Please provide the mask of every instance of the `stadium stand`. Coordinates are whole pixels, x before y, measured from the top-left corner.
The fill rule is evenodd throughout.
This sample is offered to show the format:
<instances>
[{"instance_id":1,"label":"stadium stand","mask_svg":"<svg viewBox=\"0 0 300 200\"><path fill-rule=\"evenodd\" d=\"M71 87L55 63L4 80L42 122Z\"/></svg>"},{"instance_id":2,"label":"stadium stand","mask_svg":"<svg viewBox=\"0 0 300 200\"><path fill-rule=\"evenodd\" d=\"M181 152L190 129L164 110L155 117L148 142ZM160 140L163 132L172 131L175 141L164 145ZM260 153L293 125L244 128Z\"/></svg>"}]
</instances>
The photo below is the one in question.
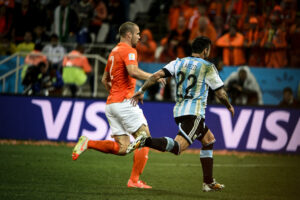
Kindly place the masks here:
<instances>
[{"instance_id":1,"label":"stadium stand","mask_svg":"<svg viewBox=\"0 0 300 200\"><path fill-rule=\"evenodd\" d=\"M222 57L225 65L224 70L228 71L226 66L239 66L244 65L249 66L250 70L259 71L258 67L263 69L268 68L282 68L286 74L290 74L289 70L296 70L296 75L300 66L298 40L300 23L299 4L296 0L276 0L266 1L244 0L233 1L229 0L224 1L202 0L169 0L165 1L155 0L148 1L112 0L77 0L73 1L67 0L54 1L18 0L0 0L0 56L10 56L17 52L30 51L34 48L34 44L40 43L44 46L50 45L53 34L57 35L60 48L65 48L65 54L73 49L77 43L85 46L85 54L99 55L106 59L109 52L119 40L117 29L121 23L130 20L138 24L142 30L147 30L143 35L147 34L149 38L153 38L151 52L155 49L155 53L147 54L147 45L140 44L137 49L140 55L141 67L143 62L161 62L166 63L175 58L189 55L190 49L189 45L194 38L201 35L205 35L211 38L214 44L212 57ZM276 105L282 95L282 90L286 87L290 87L296 99L300 98L297 94L300 82L289 77L271 77L277 80L282 79L280 87L268 97L264 91L270 91L263 83L261 87L264 103ZM90 96L94 86L92 78L83 86L83 96ZM14 68L9 63L2 63L0 71L2 75ZM107 94L101 84L97 88L97 96L103 96ZM104 61L99 63L99 81L105 65ZM54 63L55 68L61 72L61 63ZM94 68L96 61L90 58L89 61ZM276 95L276 100L264 101L271 98ZM3 86L3 79L1 85L3 89L9 86ZM10 88L15 87L12 80ZM12 90L5 90L2 92L12 92ZM279 74L274 71L269 74ZM18 61L18 66L23 63ZM159 90L162 96L163 91Z\"/></svg>"}]
</instances>

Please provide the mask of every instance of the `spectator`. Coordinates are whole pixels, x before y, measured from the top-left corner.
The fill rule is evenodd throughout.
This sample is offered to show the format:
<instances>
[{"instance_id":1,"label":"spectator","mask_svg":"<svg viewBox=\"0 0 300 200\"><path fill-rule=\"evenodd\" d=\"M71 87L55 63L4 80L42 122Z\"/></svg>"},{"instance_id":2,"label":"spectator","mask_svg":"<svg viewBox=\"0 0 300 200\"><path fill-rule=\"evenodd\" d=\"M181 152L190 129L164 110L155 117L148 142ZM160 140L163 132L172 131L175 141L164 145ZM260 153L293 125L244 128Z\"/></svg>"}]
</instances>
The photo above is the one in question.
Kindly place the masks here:
<instances>
[{"instance_id":1,"label":"spectator","mask_svg":"<svg viewBox=\"0 0 300 200\"><path fill-rule=\"evenodd\" d=\"M38 25L34 28L34 32L33 39L34 43L38 43L42 44L49 41L49 38L45 31L45 27L42 25Z\"/></svg>"},{"instance_id":2,"label":"spectator","mask_svg":"<svg viewBox=\"0 0 300 200\"><path fill-rule=\"evenodd\" d=\"M270 17L270 23L267 28L264 32L263 38L260 45L265 48L265 65L270 68L279 68L283 67L287 65L287 61L286 48L287 48L286 33L280 25L280 19L274 14L273 13Z\"/></svg>"},{"instance_id":3,"label":"spectator","mask_svg":"<svg viewBox=\"0 0 300 200\"><path fill-rule=\"evenodd\" d=\"M0 3L2 3L9 8L12 9L15 7L15 0L0 0Z\"/></svg>"},{"instance_id":4,"label":"spectator","mask_svg":"<svg viewBox=\"0 0 300 200\"><path fill-rule=\"evenodd\" d=\"M83 55L84 50L83 46L79 45L77 45L76 49L72 51L67 55L64 57L63 62L63 80L65 84L68 84L71 91L72 97L75 97L78 90L78 87L83 85L87 80L87 76L90 72L91 74L92 69L86 56Z\"/></svg>"},{"instance_id":5,"label":"spectator","mask_svg":"<svg viewBox=\"0 0 300 200\"><path fill-rule=\"evenodd\" d=\"M241 67L239 67L237 72L232 72L229 76L225 81L224 84L229 96L231 99L232 104L243 105L262 105L263 103L261 90L253 74L251 73L249 68L245 66Z\"/></svg>"},{"instance_id":6,"label":"spectator","mask_svg":"<svg viewBox=\"0 0 300 200\"><path fill-rule=\"evenodd\" d=\"M42 94L43 94L46 96L61 96L64 83L62 77L61 73L56 68L52 67L49 68L51 69L47 73L42 82L41 87Z\"/></svg>"},{"instance_id":7,"label":"spectator","mask_svg":"<svg viewBox=\"0 0 300 200\"><path fill-rule=\"evenodd\" d=\"M188 42L189 37L190 33L190 30L186 28L187 26L185 18L182 16L180 16L178 20L178 26L176 29L172 30L169 36L167 41L169 44L168 46L171 48L174 53L175 57L182 58L187 56L190 55L191 51L191 48Z\"/></svg>"},{"instance_id":8,"label":"spectator","mask_svg":"<svg viewBox=\"0 0 300 200\"><path fill-rule=\"evenodd\" d=\"M11 33L11 29L13 20L13 16L8 7L4 5L4 2L0 2L0 39L1 37L5 37L7 36Z\"/></svg>"},{"instance_id":9,"label":"spectator","mask_svg":"<svg viewBox=\"0 0 300 200\"><path fill-rule=\"evenodd\" d=\"M137 45L137 49L139 57L139 61L142 62L154 62L155 60L154 56L156 49L157 46L154 40L153 39L151 31L148 29L142 30L140 42Z\"/></svg>"},{"instance_id":10,"label":"spectator","mask_svg":"<svg viewBox=\"0 0 300 200\"><path fill-rule=\"evenodd\" d=\"M45 63L41 62L36 66L29 66L26 72L26 74L23 80L22 79L22 83L25 87L24 92L22 93L29 95L35 95L56 96L61 95L62 91L63 83L61 75L56 69L52 68L51 67L48 71L48 67Z\"/></svg>"},{"instance_id":11,"label":"spectator","mask_svg":"<svg viewBox=\"0 0 300 200\"><path fill-rule=\"evenodd\" d=\"M260 45L262 34L259 29L258 21L256 17L251 17L249 20L249 29L246 33L245 35L244 46L245 46L248 53L245 54L248 56L248 65L251 66L263 66L264 62L264 56L263 58L264 53L260 47Z\"/></svg>"},{"instance_id":12,"label":"spectator","mask_svg":"<svg viewBox=\"0 0 300 200\"><path fill-rule=\"evenodd\" d=\"M119 26L127 20L126 11L123 6L121 0L112 0L108 1L108 14L107 19L110 26L109 34L108 35L107 39L108 43L115 43L117 42L117 38L118 30Z\"/></svg>"},{"instance_id":13,"label":"spectator","mask_svg":"<svg viewBox=\"0 0 300 200\"><path fill-rule=\"evenodd\" d=\"M290 87L286 87L285 89L284 87L283 94L283 98L281 102L280 101L279 106L284 107L299 107L300 105L300 103L294 98L292 89Z\"/></svg>"},{"instance_id":14,"label":"spectator","mask_svg":"<svg viewBox=\"0 0 300 200\"><path fill-rule=\"evenodd\" d=\"M93 15L93 8L92 3L88 0L80 0L80 1L74 4L74 9L77 14L78 18L78 27L79 29L77 35L77 43L83 44L88 42L89 40L89 27L90 27Z\"/></svg>"},{"instance_id":15,"label":"spectator","mask_svg":"<svg viewBox=\"0 0 300 200\"><path fill-rule=\"evenodd\" d=\"M216 15L218 16L215 16L213 26L214 24L215 31L216 29L217 38L220 38L224 33L224 21L222 16Z\"/></svg>"},{"instance_id":16,"label":"spectator","mask_svg":"<svg viewBox=\"0 0 300 200\"><path fill-rule=\"evenodd\" d=\"M286 22L284 18L282 7L279 5L275 5L269 16L269 19L271 15L275 15L277 20L277 23L279 23L281 28L285 29L286 25ZM270 20L269 21L270 23Z\"/></svg>"},{"instance_id":17,"label":"spectator","mask_svg":"<svg viewBox=\"0 0 300 200\"><path fill-rule=\"evenodd\" d=\"M105 2L102 0L95 0L93 1L94 13L91 24L90 28L91 32L95 35L95 40L98 42L105 42L109 29L109 24L104 22L107 18L107 8Z\"/></svg>"},{"instance_id":18,"label":"spectator","mask_svg":"<svg viewBox=\"0 0 300 200\"><path fill-rule=\"evenodd\" d=\"M41 52L42 48L42 45L40 44L35 44L34 49L34 50L29 53L26 57L25 60L25 64L29 66L37 66L41 63L44 63L48 70L48 64L47 57Z\"/></svg>"},{"instance_id":19,"label":"spectator","mask_svg":"<svg viewBox=\"0 0 300 200\"><path fill-rule=\"evenodd\" d=\"M21 43L17 45L17 52L19 52L25 55L26 54L34 50L35 45L32 41L32 33L30 32L26 32L24 36L24 42Z\"/></svg>"},{"instance_id":20,"label":"spectator","mask_svg":"<svg viewBox=\"0 0 300 200\"><path fill-rule=\"evenodd\" d=\"M205 36L209 38L212 42L213 43L215 42L217 38L217 34L215 29L213 25L211 23L207 17L203 16L201 16L198 21L198 25L193 28L192 27L191 33L189 39L190 43L197 37L201 36Z\"/></svg>"},{"instance_id":21,"label":"spectator","mask_svg":"<svg viewBox=\"0 0 300 200\"><path fill-rule=\"evenodd\" d=\"M49 36L54 33L53 29L54 15L55 7L56 9L58 0L54 1L47 0L45 1L41 1L41 10L43 17L42 16L43 22L39 24L41 24L43 25L46 35Z\"/></svg>"},{"instance_id":22,"label":"spectator","mask_svg":"<svg viewBox=\"0 0 300 200\"><path fill-rule=\"evenodd\" d=\"M188 29L191 30L195 27L198 27L199 22L199 18L202 17L207 17L207 9L205 5L206 4L201 4L197 6L198 10L193 12L193 14L189 19L188 21L187 19L188 25Z\"/></svg>"},{"instance_id":23,"label":"spectator","mask_svg":"<svg viewBox=\"0 0 300 200\"><path fill-rule=\"evenodd\" d=\"M272 10L274 6L273 3L275 2L269 1L263 1L265 2L259 1L258 7L261 7L262 8L261 21L262 27L259 27L263 29L265 28L265 27L269 22L270 17Z\"/></svg>"},{"instance_id":24,"label":"spectator","mask_svg":"<svg viewBox=\"0 0 300 200\"><path fill-rule=\"evenodd\" d=\"M46 74L48 69L47 65L44 64L46 63L40 62L42 63L37 63L39 64L35 66L31 65L28 65L22 72L22 84L24 87L24 89L23 94L30 95L37 95L40 93L41 89L41 85Z\"/></svg>"},{"instance_id":25,"label":"spectator","mask_svg":"<svg viewBox=\"0 0 300 200\"><path fill-rule=\"evenodd\" d=\"M42 52L47 55L47 57L50 62L52 67L59 70L60 72L62 62L65 54L66 54L66 50L63 46L59 44L58 37L56 34L53 34L51 37L51 43L46 45L43 49Z\"/></svg>"},{"instance_id":26,"label":"spectator","mask_svg":"<svg viewBox=\"0 0 300 200\"><path fill-rule=\"evenodd\" d=\"M175 47L173 43L168 41L168 37L164 37L160 42L160 46L157 49L155 57L158 58L158 61L164 63L169 62L174 59L176 58L176 52L174 50Z\"/></svg>"},{"instance_id":27,"label":"spectator","mask_svg":"<svg viewBox=\"0 0 300 200\"><path fill-rule=\"evenodd\" d=\"M1 38L0 36L0 56L8 56L14 54L16 51L16 45L12 42L10 40L8 36Z\"/></svg>"},{"instance_id":28,"label":"spectator","mask_svg":"<svg viewBox=\"0 0 300 200\"><path fill-rule=\"evenodd\" d=\"M243 50L244 40L244 36L240 33L238 33L236 28L232 25L229 30L229 33L225 34L216 41L216 46L224 48L223 49L223 59L224 65L241 65L245 64L244 49Z\"/></svg>"},{"instance_id":29,"label":"spectator","mask_svg":"<svg viewBox=\"0 0 300 200\"><path fill-rule=\"evenodd\" d=\"M208 9L208 16L209 16L211 21L215 21L213 19L218 16L219 17L221 17L222 16L224 11L224 7L225 1L219 0L214 0L216 1L211 1L209 6ZM223 18L222 19L223 21Z\"/></svg>"},{"instance_id":30,"label":"spectator","mask_svg":"<svg viewBox=\"0 0 300 200\"><path fill-rule=\"evenodd\" d=\"M178 18L181 16L185 17L183 13L183 9L184 0L174 0L169 10L168 18L168 22L169 30L173 30L177 28L178 26Z\"/></svg>"},{"instance_id":31,"label":"spectator","mask_svg":"<svg viewBox=\"0 0 300 200\"><path fill-rule=\"evenodd\" d=\"M18 43L24 40L24 36L26 32L31 31L29 32L33 31L33 30L36 25L36 21L37 17L35 15L36 12L33 7L32 4L30 4L29 0L22 0L21 3L16 5L13 22L14 22L13 29L13 33L16 43Z\"/></svg>"},{"instance_id":32,"label":"spectator","mask_svg":"<svg viewBox=\"0 0 300 200\"><path fill-rule=\"evenodd\" d=\"M199 0L188 0L187 3L187 5L183 4L183 13L186 20L188 22L190 21L191 17L199 12L197 2Z\"/></svg>"},{"instance_id":33,"label":"spectator","mask_svg":"<svg viewBox=\"0 0 300 200\"><path fill-rule=\"evenodd\" d=\"M198 25L194 27L191 31L190 38L189 36L189 41L191 44L193 40L197 37L201 36L205 36L209 38L212 42L213 45L214 44L217 38L217 34L215 29L214 27L209 20L208 17L202 16L198 19ZM212 47L210 57L214 57L216 54L216 49L214 45Z\"/></svg>"},{"instance_id":34,"label":"spectator","mask_svg":"<svg viewBox=\"0 0 300 200\"><path fill-rule=\"evenodd\" d=\"M241 16L243 12L244 13L245 13L247 8L247 4L246 1L242 0L227 0L225 4L225 10L227 15L230 20L231 16Z\"/></svg>"},{"instance_id":35,"label":"spectator","mask_svg":"<svg viewBox=\"0 0 300 200\"><path fill-rule=\"evenodd\" d=\"M60 4L56 8L54 13L53 32L54 33L59 36L59 41L62 42L74 41L75 39L75 34L77 33L78 29L78 20L77 16L75 12L70 6L70 0L60 0Z\"/></svg>"},{"instance_id":36,"label":"spectator","mask_svg":"<svg viewBox=\"0 0 300 200\"><path fill-rule=\"evenodd\" d=\"M288 28L294 24L295 22L297 11L295 2L292 0L282 0L282 16L286 26L286 28Z\"/></svg>"},{"instance_id":37,"label":"spectator","mask_svg":"<svg viewBox=\"0 0 300 200\"><path fill-rule=\"evenodd\" d=\"M300 39L299 41L300 35L300 14L298 14L296 19L296 23L291 26L289 32L290 49L289 53L290 59L290 66L295 67L296 67L300 68L300 47L299 49L300 43Z\"/></svg>"},{"instance_id":38,"label":"spectator","mask_svg":"<svg viewBox=\"0 0 300 200\"><path fill-rule=\"evenodd\" d=\"M246 13L243 13L241 17L238 21L238 29L240 30L245 34L250 28L250 19L252 18L256 18L257 20L257 28L260 28L261 26L261 22L260 18L257 13L257 6L255 2L256 1L250 1L248 4L248 8Z\"/></svg>"},{"instance_id":39,"label":"spectator","mask_svg":"<svg viewBox=\"0 0 300 200\"><path fill-rule=\"evenodd\" d=\"M33 95L40 94L40 93L42 89L42 84L44 81L48 72L48 67L49 67L47 59L45 55L41 52L42 46L41 44L35 44L34 49L33 51L32 51L26 56L24 64L25 65L22 71L21 77L22 79L22 84L23 84L25 88L24 90L24 94Z\"/></svg>"}]
</instances>

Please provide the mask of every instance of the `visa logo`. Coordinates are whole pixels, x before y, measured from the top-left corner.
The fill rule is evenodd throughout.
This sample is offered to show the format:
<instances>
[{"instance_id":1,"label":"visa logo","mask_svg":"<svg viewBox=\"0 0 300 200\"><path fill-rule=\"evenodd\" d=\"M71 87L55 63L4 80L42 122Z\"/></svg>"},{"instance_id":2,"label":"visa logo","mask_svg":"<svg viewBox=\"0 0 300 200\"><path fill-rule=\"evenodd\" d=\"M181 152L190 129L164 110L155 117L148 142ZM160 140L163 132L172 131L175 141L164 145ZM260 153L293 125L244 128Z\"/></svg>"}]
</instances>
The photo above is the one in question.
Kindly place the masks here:
<instances>
[{"instance_id":1,"label":"visa logo","mask_svg":"<svg viewBox=\"0 0 300 200\"><path fill-rule=\"evenodd\" d=\"M53 140L57 140L61 134L63 128L66 123L66 119L71 112L71 117L68 129L67 139L72 141L77 140L80 135L84 135L93 140L98 140L105 139L111 140L111 131L106 121L96 113L105 113L105 102L96 102L92 103L86 107L86 103L82 101L77 101L73 103L72 101L62 101L58 110L56 116L54 116L52 106L50 100L41 100L33 99L31 103L41 108L41 110L47 138ZM81 124L83 116L89 124L94 128L94 130L90 130L83 128L81 132L80 131Z\"/></svg>"},{"instance_id":2,"label":"visa logo","mask_svg":"<svg viewBox=\"0 0 300 200\"><path fill-rule=\"evenodd\" d=\"M289 139L287 131L278 123L288 123L290 118L290 112L282 110L277 110L265 115L265 110L242 109L238 116L235 116L238 118L234 126L233 125L231 116L229 112L226 108L218 108L214 107L209 109L210 112L215 114L219 116L222 131L226 148L231 149L238 149L242 136L247 132L246 127L249 122L251 123L248 137L246 145L246 150L253 150L260 149L268 151L278 151L283 149L287 144L286 151L290 151L295 152L300 144L300 118L299 118L292 134ZM268 133L272 135L274 139L261 138L262 140L261 145L262 146L258 147L258 142L260 138L263 125L264 125ZM250 118L253 114L252 120L251 122Z\"/></svg>"}]
</instances>

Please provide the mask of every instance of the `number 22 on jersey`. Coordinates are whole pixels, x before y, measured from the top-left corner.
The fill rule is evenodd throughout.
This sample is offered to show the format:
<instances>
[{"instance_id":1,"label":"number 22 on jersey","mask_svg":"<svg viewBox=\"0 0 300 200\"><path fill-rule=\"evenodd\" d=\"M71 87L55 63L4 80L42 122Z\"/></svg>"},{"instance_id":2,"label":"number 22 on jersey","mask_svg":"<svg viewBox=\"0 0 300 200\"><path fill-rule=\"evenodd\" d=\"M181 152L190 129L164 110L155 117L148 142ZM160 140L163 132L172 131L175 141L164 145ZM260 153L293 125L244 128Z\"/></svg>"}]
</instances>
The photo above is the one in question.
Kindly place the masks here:
<instances>
[{"instance_id":1,"label":"number 22 on jersey","mask_svg":"<svg viewBox=\"0 0 300 200\"><path fill-rule=\"evenodd\" d=\"M177 74L178 79L177 88L177 94L176 94L178 98L191 99L193 98L193 96L190 92L191 89L195 86L197 82L197 78L194 74L190 74L187 78L187 80L186 79L186 74L184 72L180 71ZM189 83L186 88L180 87L183 83L185 81L188 81L188 83ZM184 90L185 88L185 92ZM183 94L184 92L184 96Z\"/></svg>"}]
</instances>

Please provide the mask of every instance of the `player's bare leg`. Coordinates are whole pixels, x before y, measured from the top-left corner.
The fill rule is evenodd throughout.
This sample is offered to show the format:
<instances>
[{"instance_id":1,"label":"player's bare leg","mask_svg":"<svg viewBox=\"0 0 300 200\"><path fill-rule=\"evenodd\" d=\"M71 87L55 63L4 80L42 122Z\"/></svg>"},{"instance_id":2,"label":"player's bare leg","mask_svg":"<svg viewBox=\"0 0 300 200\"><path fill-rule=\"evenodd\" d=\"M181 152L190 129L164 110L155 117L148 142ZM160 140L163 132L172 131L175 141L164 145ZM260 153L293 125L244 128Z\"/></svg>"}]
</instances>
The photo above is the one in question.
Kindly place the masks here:
<instances>
[{"instance_id":1,"label":"player's bare leg","mask_svg":"<svg viewBox=\"0 0 300 200\"><path fill-rule=\"evenodd\" d=\"M113 154L118 155L124 155L126 154L126 150L128 146L130 143L130 139L128 135L122 135L118 136L114 136L115 141L105 140L90 140L85 136L81 136L73 150L72 155L73 160L77 160L80 155L88 149L92 149L105 153Z\"/></svg>"},{"instance_id":2,"label":"player's bare leg","mask_svg":"<svg viewBox=\"0 0 300 200\"><path fill-rule=\"evenodd\" d=\"M128 146L130 143L130 137L127 135L120 135L116 136L113 136L113 137L116 143L117 142L119 144L119 148L118 155L126 155L126 151Z\"/></svg>"},{"instance_id":3,"label":"player's bare leg","mask_svg":"<svg viewBox=\"0 0 300 200\"><path fill-rule=\"evenodd\" d=\"M133 164L133 166L130 179L128 180L127 187L142 188L148 189L153 188L142 181L139 178L143 171L148 159L148 155L149 149L148 147L140 148L136 148L140 146L140 143L144 143L144 140L148 137L150 137L150 133L148 127L149 126L142 125L133 135L136 139L133 143L131 148L135 150Z\"/></svg>"},{"instance_id":4,"label":"player's bare leg","mask_svg":"<svg viewBox=\"0 0 300 200\"><path fill-rule=\"evenodd\" d=\"M203 177L203 188L202 188L204 192L215 191L221 190L225 187L223 184L217 183L213 177L213 145L215 141L215 138L212 132L208 129L208 130L204 136L201 141L202 143L202 148L200 151L200 161L202 165Z\"/></svg>"},{"instance_id":5,"label":"player's bare leg","mask_svg":"<svg viewBox=\"0 0 300 200\"><path fill-rule=\"evenodd\" d=\"M142 125L136 132L132 134L135 139L136 140L131 143L130 143L126 151L128 153L130 153L141 146L145 146L144 145L146 138L151 136L150 133L148 126L144 125Z\"/></svg>"},{"instance_id":6,"label":"player's bare leg","mask_svg":"<svg viewBox=\"0 0 300 200\"><path fill-rule=\"evenodd\" d=\"M182 136L181 135L177 135L174 140L178 142L180 148L179 151L178 155L182 152L186 150L190 145L186 139Z\"/></svg>"}]
</instances>

